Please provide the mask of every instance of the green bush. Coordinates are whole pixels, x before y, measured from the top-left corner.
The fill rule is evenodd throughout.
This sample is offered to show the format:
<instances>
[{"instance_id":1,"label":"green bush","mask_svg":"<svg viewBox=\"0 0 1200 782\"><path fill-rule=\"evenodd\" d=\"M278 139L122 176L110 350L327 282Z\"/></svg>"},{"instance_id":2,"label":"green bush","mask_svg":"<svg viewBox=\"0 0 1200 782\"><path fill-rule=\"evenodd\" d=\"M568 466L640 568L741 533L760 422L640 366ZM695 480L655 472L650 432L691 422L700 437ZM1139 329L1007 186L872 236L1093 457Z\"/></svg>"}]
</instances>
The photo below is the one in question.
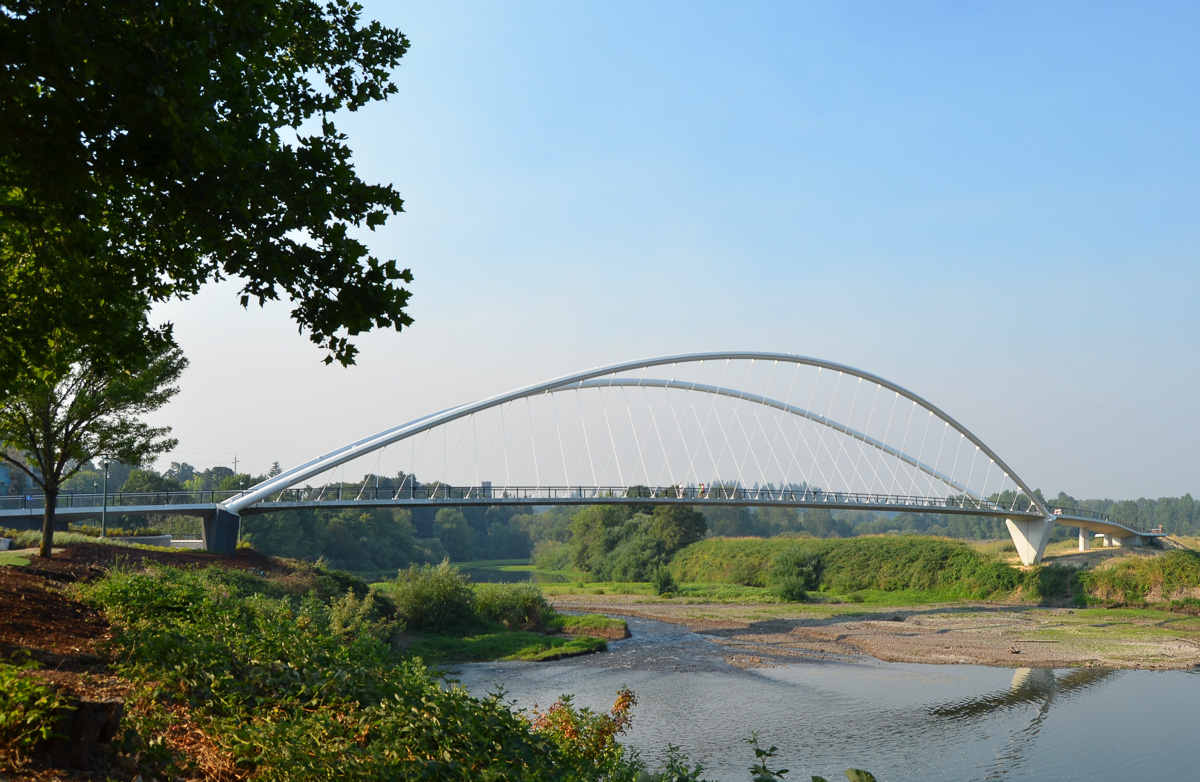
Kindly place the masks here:
<instances>
[{"instance_id":1,"label":"green bush","mask_svg":"<svg viewBox=\"0 0 1200 782\"><path fill-rule=\"evenodd\" d=\"M63 705L61 698L50 685L28 674L39 666L30 660L18 664L0 663L0 754L10 755L18 764L22 762L35 744L51 737L56 714Z\"/></svg>"},{"instance_id":2,"label":"green bush","mask_svg":"<svg viewBox=\"0 0 1200 782\"><path fill-rule=\"evenodd\" d=\"M1044 603L1070 601L1080 604L1086 602L1084 591L1079 584L1083 573L1077 569L1055 564L1033 567L1023 575L1021 585L1025 596L1036 599Z\"/></svg>"},{"instance_id":3,"label":"green bush","mask_svg":"<svg viewBox=\"0 0 1200 782\"><path fill-rule=\"evenodd\" d=\"M148 527L126 528L108 525L103 529L97 525L71 525L70 531L87 537L98 538L103 532L110 537L135 537L158 536L164 534L161 529Z\"/></svg>"},{"instance_id":4,"label":"green bush","mask_svg":"<svg viewBox=\"0 0 1200 782\"><path fill-rule=\"evenodd\" d=\"M651 584L656 594L660 596L672 595L678 593L678 586L669 568L665 565L659 565L651 575Z\"/></svg>"},{"instance_id":5,"label":"green bush","mask_svg":"<svg viewBox=\"0 0 1200 782\"><path fill-rule=\"evenodd\" d=\"M493 782L611 782L641 779L656 782L699 782L700 768L689 769L678 751L670 752L667 770L650 775L635 754L627 754L615 738L627 722L633 694L622 694L608 721L583 724L588 713L561 706L544 713L514 713L498 694L479 699L432 676L418 659L404 659L355 619L367 617L371 595L360 599L352 589L336 600L322 600L314 589L299 597L294 591L317 578L312 572L267 578L236 571L156 568L140 572L118 571L79 590L84 600L104 612L113 626L112 656L120 674L135 683L126 712L124 746L138 748L138 763L157 778L233 777L298 782L332 779L486 780ZM45 687L0 664L0 700L5 729L18 726L12 735L29 736L23 724L44 732L55 708ZM186 760L173 749L168 728L180 729L183 718L210 737L214 749ZM461 582L461 577L447 566L408 582ZM763 771L774 774L762 764L773 750L756 753Z\"/></svg>"},{"instance_id":6,"label":"green bush","mask_svg":"<svg viewBox=\"0 0 1200 782\"><path fill-rule=\"evenodd\" d=\"M807 592L819 588L824 568L824 562L820 555L806 548L797 546L785 550L775 557L772 568L770 582L775 592L781 599L791 602L804 602L807 598Z\"/></svg>"},{"instance_id":7,"label":"green bush","mask_svg":"<svg viewBox=\"0 0 1200 782\"><path fill-rule=\"evenodd\" d=\"M539 588L531 583L482 583L475 585L475 605L478 615L485 619L501 623L510 630L524 629L522 630L544 629L548 620L555 615L554 609L550 606Z\"/></svg>"},{"instance_id":8,"label":"green bush","mask_svg":"<svg viewBox=\"0 0 1200 782\"><path fill-rule=\"evenodd\" d=\"M469 627L475 622L475 593L465 575L444 559L440 565L414 566L399 572L396 580L376 586L394 601L408 629L429 632L442 632Z\"/></svg>"},{"instance_id":9,"label":"green bush","mask_svg":"<svg viewBox=\"0 0 1200 782\"><path fill-rule=\"evenodd\" d=\"M460 687L443 687L418 660L403 660L370 632L361 633L335 614L362 615L361 602L325 603L312 594L298 598L273 580L211 568L195 572L161 568L139 573L117 573L81 589L84 600L105 611L114 628L113 648L123 675L147 686L137 691L126 720L138 746L159 747L160 778L206 776L208 770L182 767L158 738L180 717L179 705L215 742L222 755L234 762L238 776L265 780L388 779L588 780L585 763L562 753L550 741L531 732L526 722L497 697L474 699Z\"/></svg>"},{"instance_id":10,"label":"green bush","mask_svg":"<svg viewBox=\"0 0 1200 782\"><path fill-rule=\"evenodd\" d=\"M802 576L789 576L780 577L773 585L773 590L780 599L789 602L806 602L808 595L807 580Z\"/></svg>"},{"instance_id":11,"label":"green bush","mask_svg":"<svg viewBox=\"0 0 1200 782\"><path fill-rule=\"evenodd\" d=\"M1021 571L979 552L961 541L912 535L807 540L784 539L708 539L692 545L678 553L671 564L674 576L683 582L726 583L766 586L766 574L774 586L786 576L788 558L807 556L823 564L819 579L821 589L841 594L871 590L928 592L944 599L978 599L1012 593L1021 582Z\"/></svg>"},{"instance_id":12,"label":"green bush","mask_svg":"<svg viewBox=\"0 0 1200 782\"><path fill-rule=\"evenodd\" d=\"M367 636L387 644L392 644L404 627L397 615L397 609L390 599L373 591L368 592L366 597L360 597L353 591L347 591L343 597L334 601L330 608L330 630L334 635L344 638Z\"/></svg>"},{"instance_id":13,"label":"green bush","mask_svg":"<svg viewBox=\"0 0 1200 782\"><path fill-rule=\"evenodd\" d=\"M1192 550L1172 550L1157 556L1126 556L1093 570L1086 571L1080 575L1081 585L1091 597L1111 605L1142 605L1151 594L1160 599L1177 597L1200 585L1200 553Z\"/></svg>"}]
</instances>

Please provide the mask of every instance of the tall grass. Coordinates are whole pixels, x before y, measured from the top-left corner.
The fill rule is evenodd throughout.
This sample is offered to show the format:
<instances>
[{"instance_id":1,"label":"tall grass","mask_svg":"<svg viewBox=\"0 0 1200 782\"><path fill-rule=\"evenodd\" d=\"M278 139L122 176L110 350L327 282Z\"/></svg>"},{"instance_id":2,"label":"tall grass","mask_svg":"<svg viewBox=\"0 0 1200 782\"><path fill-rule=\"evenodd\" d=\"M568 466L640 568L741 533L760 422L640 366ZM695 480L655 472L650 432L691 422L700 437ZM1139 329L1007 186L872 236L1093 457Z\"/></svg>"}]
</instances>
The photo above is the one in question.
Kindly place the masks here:
<instances>
[{"instance_id":1,"label":"tall grass","mask_svg":"<svg viewBox=\"0 0 1200 782\"><path fill-rule=\"evenodd\" d=\"M846 594L862 591L912 591L930 593L949 599L978 599L1011 593L1021 582L1021 572L995 558L981 553L962 541L914 536L876 536L845 539L710 539L696 543L677 554L671 566L676 579L686 582L718 582L760 586L770 586L771 574L786 571L789 560L817 559L822 565L819 586L824 591Z\"/></svg>"},{"instance_id":2,"label":"tall grass","mask_svg":"<svg viewBox=\"0 0 1200 782\"><path fill-rule=\"evenodd\" d=\"M1139 605L1151 598L1163 600L1192 597L1200 586L1200 552L1189 550L1172 550L1157 556L1127 556L1109 561L1097 568L1080 574L1080 582L1092 597L1110 605Z\"/></svg>"}]
</instances>

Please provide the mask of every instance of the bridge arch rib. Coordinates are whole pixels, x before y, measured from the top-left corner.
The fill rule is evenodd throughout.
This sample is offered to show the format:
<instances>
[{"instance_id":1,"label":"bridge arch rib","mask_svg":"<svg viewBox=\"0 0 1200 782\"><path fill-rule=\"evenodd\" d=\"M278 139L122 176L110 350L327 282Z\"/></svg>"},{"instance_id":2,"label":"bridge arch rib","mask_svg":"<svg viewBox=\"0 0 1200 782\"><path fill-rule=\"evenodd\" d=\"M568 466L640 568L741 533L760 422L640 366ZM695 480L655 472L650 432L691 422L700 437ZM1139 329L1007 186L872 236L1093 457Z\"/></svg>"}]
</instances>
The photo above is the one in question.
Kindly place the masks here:
<instances>
[{"instance_id":1,"label":"bridge arch rib","mask_svg":"<svg viewBox=\"0 0 1200 782\"><path fill-rule=\"evenodd\" d=\"M393 445L425 443L440 429L443 470L438 482L472 486L503 471L506 485L513 485L514 464L532 462L525 485L545 486L553 473L561 485L601 485L603 475L614 476L605 485L689 486L720 483L817 487L826 492L970 498L981 503L1001 498L1025 519L1050 515L1035 493L977 436L923 397L876 375L834 362L791 354L756 352L707 352L628 361L575 373L427 415L371 435L272 477L223 504L223 510L234 515L283 491ZM451 442L457 447L452 457L468 464L455 475L449 472ZM474 447L474 465L458 448L465 439ZM513 408L524 403L524 418Z\"/></svg>"}]
</instances>

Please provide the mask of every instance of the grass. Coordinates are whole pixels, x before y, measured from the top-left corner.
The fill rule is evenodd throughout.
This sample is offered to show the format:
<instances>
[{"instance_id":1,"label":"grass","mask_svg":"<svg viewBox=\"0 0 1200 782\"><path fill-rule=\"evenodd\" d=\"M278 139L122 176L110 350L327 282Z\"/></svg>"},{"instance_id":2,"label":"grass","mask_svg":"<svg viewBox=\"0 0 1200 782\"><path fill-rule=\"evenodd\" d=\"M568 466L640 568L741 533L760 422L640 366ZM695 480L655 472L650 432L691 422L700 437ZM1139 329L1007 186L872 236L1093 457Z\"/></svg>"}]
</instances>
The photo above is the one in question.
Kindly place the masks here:
<instances>
[{"instance_id":1,"label":"grass","mask_svg":"<svg viewBox=\"0 0 1200 782\"><path fill-rule=\"evenodd\" d=\"M627 622L622 619L593 613L581 615L572 615L558 614L546 624L548 629L573 635L583 635L592 634L597 635L624 634L628 629Z\"/></svg>"},{"instance_id":2,"label":"grass","mask_svg":"<svg viewBox=\"0 0 1200 782\"><path fill-rule=\"evenodd\" d=\"M32 555L27 552L21 551L5 551L0 553L0 566L23 567L29 565L31 560Z\"/></svg>"},{"instance_id":3,"label":"grass","mask_svg":"<svg viewBox=\"0 0 1200 782\"><path fill-rule=\"evenodd\" d=\"M494 630L460 637L445 635L421 637L407 646L407 652L433 663L474 662L504 660L545 661L606 650L606 642L601 639L589 636L574 637L550 636L528 631Z\"/></svg>"}]
</instances>

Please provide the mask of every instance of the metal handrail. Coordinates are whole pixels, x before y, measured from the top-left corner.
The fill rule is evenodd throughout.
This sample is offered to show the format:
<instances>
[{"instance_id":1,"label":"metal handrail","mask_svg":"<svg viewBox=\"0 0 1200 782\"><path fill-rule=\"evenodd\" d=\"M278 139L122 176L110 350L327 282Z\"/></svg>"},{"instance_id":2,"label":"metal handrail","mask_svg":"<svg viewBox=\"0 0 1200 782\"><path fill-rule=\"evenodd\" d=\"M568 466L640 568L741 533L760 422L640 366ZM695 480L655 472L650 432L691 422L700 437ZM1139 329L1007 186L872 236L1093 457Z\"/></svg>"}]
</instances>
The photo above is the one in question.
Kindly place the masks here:
<instances>
[{"instance_id":1,"label":"metal handrail","mask_svg":"<svg viewBox=\"0 0 1200 782\"><path fill-rule=\"evenodd\" d=\"M728 485L698 486L610 486L596 487L574 486L483 486L459 487L443 484L409 485L400 488L348 486L326 487L295 487L282 490L261 504L308 502L358 502L445 500L553 500L608 499L704 502L748 501L757 503L784 502L925 508L951 508L1025 512L1014 507L1006 508L990 500L978 500L964 496L938 497L827 491L819 489L769 488L748 488ZM63 493L58 496L57 508L85 508L216 504L243 494L242 490L171 490L162 492L116 492L105 495L101 493ZM28 494L0 497L0 510L44 508L44 496Z\"/></svg>"}]
</instances>

